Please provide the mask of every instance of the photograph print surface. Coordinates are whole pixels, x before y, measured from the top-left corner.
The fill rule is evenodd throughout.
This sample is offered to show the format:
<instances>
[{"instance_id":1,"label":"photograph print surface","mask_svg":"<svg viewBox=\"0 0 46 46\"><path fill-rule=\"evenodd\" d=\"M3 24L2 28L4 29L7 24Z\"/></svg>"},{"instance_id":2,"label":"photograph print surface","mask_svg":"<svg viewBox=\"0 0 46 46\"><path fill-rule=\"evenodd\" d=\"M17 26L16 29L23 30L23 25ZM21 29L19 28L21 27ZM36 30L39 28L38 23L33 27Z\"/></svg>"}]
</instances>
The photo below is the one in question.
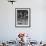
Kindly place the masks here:
<instances>
[{"instance_id":1,"label":"photograph print surface","mask_svg":"<svg viewBox=\"0 0 46 46\"><path fill-rule=\"evenodd\" d=\"M16 8L16 17L15 15L16 19L15 23L17 23L15 25L19 27L29 27L30 25L30 20L29 22L30 18L30 9L28 8Z\"/></svg>"}]
</instances>

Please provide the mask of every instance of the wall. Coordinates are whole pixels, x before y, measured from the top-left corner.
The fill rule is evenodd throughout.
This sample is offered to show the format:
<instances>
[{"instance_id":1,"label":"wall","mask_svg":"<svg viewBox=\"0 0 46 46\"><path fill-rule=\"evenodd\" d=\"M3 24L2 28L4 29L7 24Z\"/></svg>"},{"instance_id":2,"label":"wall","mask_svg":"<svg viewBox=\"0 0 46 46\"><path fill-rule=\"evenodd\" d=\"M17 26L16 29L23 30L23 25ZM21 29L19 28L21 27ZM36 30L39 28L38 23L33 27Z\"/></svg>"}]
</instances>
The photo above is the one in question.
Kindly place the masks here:
<instances>
[{"instance_id":1,"label":"wall","mask_svg":"<svg viewBox=\"0 0 46 46\"><path fill-rule=\"evenodd\" d=\"M31 39L39 41L42 40L44 40L42 41L46 40L46 35L45 37L46 33L46 20L45 22L46 18L46 12L45 14L46 10L46 6L44 5L46 5L46 1L44 0L17 0L16 3L13 4L13 5L9 2L6 0L0 0L0 41L5 40L5 41L8 40L15 40L16 39L19 32L23 32L27 33L31 35ZM15 25L15 8L31 8L31 27L29 28L16 28Z\"/></svg>"}]
</instances>

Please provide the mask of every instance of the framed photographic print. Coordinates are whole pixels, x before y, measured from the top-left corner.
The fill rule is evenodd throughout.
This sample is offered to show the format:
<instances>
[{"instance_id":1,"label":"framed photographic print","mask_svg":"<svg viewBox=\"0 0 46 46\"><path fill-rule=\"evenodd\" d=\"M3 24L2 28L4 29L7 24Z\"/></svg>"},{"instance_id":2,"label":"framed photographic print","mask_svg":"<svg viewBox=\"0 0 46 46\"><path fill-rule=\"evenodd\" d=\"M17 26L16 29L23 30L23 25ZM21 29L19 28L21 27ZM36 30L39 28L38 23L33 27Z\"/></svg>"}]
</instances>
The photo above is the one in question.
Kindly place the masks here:
<instances>
[{"instance_id":1,"label":"framed photographic print","mask_svg":"<svg viewBox=\"0 0 46 46\"><path fill-rule=\"evenodd\" d=\"M18 27L30 27L30 18L31 14L30 16L31 11L30 13L30 8L15 8L15 26Z\"/></svg>"}]
</instances>

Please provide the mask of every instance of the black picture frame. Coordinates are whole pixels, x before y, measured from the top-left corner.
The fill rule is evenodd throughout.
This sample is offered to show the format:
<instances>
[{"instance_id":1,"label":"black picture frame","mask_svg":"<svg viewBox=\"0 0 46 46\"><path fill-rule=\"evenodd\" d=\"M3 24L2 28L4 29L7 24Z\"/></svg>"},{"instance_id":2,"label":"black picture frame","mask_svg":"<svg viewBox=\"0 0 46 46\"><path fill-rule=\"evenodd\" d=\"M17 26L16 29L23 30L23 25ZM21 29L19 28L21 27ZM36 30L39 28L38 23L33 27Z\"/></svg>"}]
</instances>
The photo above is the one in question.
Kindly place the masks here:
<instances>
[{"instance_id":1,"label":"black picture frame","mask_svg":"<svg viewBox=\"0 0 46 46\"><path fill-rule=\"evenodd\" d=\"M29 8L15 8L15 27L31 27L31 9Z\"/></svg>"}]
</instances>

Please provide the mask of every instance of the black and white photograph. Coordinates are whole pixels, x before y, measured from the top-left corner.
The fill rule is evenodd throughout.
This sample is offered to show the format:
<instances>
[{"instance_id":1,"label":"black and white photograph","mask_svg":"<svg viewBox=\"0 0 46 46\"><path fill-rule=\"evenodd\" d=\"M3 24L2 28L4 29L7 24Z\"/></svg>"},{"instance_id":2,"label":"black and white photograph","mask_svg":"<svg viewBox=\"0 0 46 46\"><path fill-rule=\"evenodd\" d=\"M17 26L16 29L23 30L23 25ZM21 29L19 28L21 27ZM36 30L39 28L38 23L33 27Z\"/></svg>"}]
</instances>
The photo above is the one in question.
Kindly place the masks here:
<instances>
[{"instance_id":1,"label":"black and white photograph","mask_svg":"<svg viewBox=\"0 0 46 46\"><path fill-rule=\"evenodd\" d=\"M20 27L29 27L30 25L30 8L17 8L15 9L16 13L16 16L15 14L16 19L15 24L16 22L15 26Z\"/></svg>"}]
</instances>

